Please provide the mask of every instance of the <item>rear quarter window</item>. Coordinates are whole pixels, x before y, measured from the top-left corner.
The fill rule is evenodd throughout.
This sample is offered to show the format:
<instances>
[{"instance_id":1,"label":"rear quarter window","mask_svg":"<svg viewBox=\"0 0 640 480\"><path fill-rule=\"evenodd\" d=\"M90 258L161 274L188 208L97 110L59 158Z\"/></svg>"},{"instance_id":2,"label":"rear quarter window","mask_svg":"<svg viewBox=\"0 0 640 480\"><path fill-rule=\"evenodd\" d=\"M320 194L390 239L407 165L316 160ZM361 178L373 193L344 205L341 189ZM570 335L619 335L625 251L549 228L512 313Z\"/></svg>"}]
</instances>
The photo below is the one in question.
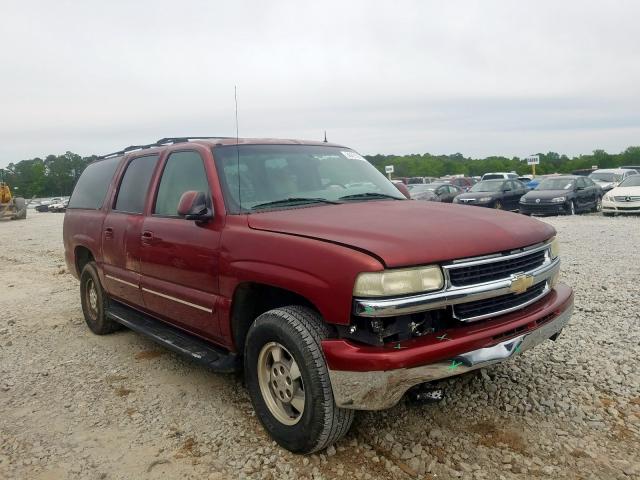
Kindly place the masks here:
<instances>
[{"instance_id":1,"label":"rear quarter window","mask_svg":"<svg viewBox=\"0 0 640 480\"><path fill-rule=\"evenodd\" d=\"M122 157L115 157L109 159L96 161L87 166L81 175L74 189L67 208L74 209L101 209L109 186L114 176L115 172Z\"/></svg>"}]
</instances>

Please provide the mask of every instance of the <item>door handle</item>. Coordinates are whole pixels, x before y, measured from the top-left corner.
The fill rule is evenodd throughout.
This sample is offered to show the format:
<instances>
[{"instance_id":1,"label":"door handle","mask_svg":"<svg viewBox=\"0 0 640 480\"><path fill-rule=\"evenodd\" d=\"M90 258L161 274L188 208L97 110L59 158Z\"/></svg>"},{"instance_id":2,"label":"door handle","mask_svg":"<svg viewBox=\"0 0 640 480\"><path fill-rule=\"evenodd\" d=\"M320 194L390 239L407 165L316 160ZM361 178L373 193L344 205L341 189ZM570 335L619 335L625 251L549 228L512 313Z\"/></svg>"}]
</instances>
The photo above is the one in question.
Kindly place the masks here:
<instances>
[{"instance_id":1,"label":"door handle","mask_svg":"<svg viewBox=\"0 0 640 480\"><path fill-rule=\"evenodd\" d=\"M142 242L142 243L146 245L150 245L154 242L154 237L153 232L149 231L143 231L141 236Z\"/></svg>"},{"instance_id":2,"label":"door handle","mask_svg":"<svg viewBox=\"0 0 640 480\"><path fill-rule=\"evenodd\" d=\"M104 235L106 239L112 239L113 237L113 228L109 227L106 227L104 231Z\"/></svg>"}]
</instances>

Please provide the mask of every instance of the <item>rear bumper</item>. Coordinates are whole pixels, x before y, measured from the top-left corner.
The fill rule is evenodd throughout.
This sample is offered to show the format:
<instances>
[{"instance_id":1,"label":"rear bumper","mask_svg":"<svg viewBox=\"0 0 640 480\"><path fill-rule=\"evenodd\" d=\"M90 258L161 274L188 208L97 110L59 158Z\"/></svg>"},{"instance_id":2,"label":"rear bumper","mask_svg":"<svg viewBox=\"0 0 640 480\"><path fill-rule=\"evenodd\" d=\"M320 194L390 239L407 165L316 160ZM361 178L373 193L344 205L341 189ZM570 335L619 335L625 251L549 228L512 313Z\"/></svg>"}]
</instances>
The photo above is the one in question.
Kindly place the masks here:
<instances>
[{"instance_id":1,"label":"rear bumper","mask_svg":"<svg viewBox=\"0 0 640 480\"><path fill-rule=\"evenodd\" d=\"M537 345L559 333L569 321L573 310L573 291L565 285L558 285L555 290L541 300L521 311L501 316L495 320L489 320L411 340L398 345L383 348L357 345L345 340L327 340L323 342L323 349L326 357L336 404L343 408L366 410L379 410L389 408L396 404L409 388L419 384L461 374L500 362Z\"/></svg>"}]
</instances>

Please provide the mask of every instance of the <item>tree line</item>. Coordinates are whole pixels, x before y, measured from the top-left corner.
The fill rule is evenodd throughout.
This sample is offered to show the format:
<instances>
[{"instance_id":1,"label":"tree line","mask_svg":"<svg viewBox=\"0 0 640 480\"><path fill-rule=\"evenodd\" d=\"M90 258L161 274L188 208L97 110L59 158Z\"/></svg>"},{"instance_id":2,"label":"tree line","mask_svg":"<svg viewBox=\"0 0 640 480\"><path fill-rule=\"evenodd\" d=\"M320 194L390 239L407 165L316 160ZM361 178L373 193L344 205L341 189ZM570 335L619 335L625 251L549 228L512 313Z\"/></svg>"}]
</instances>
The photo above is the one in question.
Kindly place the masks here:
<instances>
[{"instance_id":1,"label":"tree line","mask_svg":"<svg viewBox=\"0 0 640 480\"><path fill-rule=\"evenodd\" d=\"M481 159L473 159L458 153L450 155L433 155L425 152L425 154L395 155L364 155L378 169L383 172L386 165L394 165L394 177L413 177L418 176L441 177L446 175L461 174L468 176L480 176L487 172L515 172L522 175L531 173L531 166L527 165L524 158L514 157L492 156ZM536 174L567 173L583 169L589 169L595 166L599 168L614 168L624 165L640 165L640 147L632 146L620 153L610 154L602 150L595 150L592 154L570 157L553 152L539 153L540 164L536 166Z\"/></svg>"},{"instance_id":2,"label":"tree line","mask_svg":"<svg viewBox=\"0 0 640 480\"><path fill-rule=\"evenodd\" d=\"M5 181L11 186L14 194L30 198L37 197L66 196L70 195L77 180L84 169L96 156L83 157L70 151L60 155L49 155L44 158L39 157L10 164L0 172L1 176L0 181ZM449 155L434 155L426 153L405 155L364 155L374 166L383 172L386 165L394 165L394 177L405 177L422 176L439 177L452 174L463 174L467 176L477 176L487 172L503 171L524 174L530 173L531 169L522 158L514 157L492 156L481 159L466 158L460 153ZM610 154L602 150L595 150L592 154L570 157L553 152L540 153L540 163L536 168L537 174L560 173L568 173L581 169L588 169L596 165L600 168L613 168L625 165L640 165L640 147L632 146L620 153Z\"/></svg>"},{"instance_id":3,"label":"tree line","mask_svg":"<svg viewBox=\"0 0 640 480\"><path fill-rule=\"evenodd\" d=\"M70 195L77 180L84 169L91 161L95 160L96 156L86 157L70 152L59 155L49 155L44 158L38 157L9 164L5 169L0 169L0 180L9 184L15 196L22 196L27 198L38 197L66 196Z\"/></svg>"}]
</instances>

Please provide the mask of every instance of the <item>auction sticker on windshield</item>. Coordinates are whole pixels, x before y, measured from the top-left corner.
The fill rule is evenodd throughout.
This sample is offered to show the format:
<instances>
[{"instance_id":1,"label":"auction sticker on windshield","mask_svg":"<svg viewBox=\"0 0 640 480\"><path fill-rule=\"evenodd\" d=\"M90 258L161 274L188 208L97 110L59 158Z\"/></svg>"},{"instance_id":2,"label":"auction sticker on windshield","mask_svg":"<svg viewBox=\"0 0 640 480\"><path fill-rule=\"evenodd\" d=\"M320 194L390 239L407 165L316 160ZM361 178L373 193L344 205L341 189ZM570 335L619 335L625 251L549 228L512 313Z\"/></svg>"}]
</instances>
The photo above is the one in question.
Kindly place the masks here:
<instances>
[{"instance_id":1,"label":"auction sticker on windshield","mask_svg":"<svg viewBox=\"0 0 640 480\"><path fill-rule=\"evenodd\" d=\"M341 151L341 154L345 157L349 159L359 160L364 161L366 161L366 159L357 153L352 151Z\"/></svg>"}]
</instances>

